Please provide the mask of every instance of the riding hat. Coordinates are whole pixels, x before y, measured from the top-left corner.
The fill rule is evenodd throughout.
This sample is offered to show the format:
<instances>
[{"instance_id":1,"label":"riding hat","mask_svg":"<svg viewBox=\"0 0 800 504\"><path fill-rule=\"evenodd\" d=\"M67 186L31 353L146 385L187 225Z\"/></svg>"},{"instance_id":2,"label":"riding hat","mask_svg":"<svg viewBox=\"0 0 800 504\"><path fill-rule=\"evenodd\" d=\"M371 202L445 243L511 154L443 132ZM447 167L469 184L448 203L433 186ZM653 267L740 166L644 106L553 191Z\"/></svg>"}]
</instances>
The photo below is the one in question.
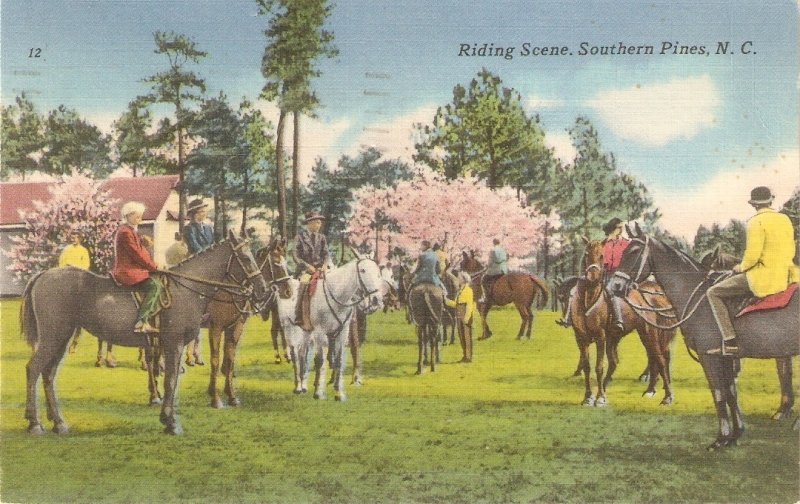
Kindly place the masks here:
<instances>
[{"instance_id":1,"label":"riding hat","mask_svg":"<svg viewBox=\"0 0 800 504\"><path fill-rule=\"evenodd\" d=\"M769 204L774 200L774 196L769 188L764 186L760 186L755 188L751 191L751 196L748 204L754 205L758 205Z\"/></svg>"},{"instance_id":2,"label":"riding hat","mask_svg":"<svg viewBox=\"0 0 800 504\"><path fill-rule=\"evenodd\" d=\"M324 216L319 213L315 211L311 211L313 212L307 212L305 213L305 217L304 224L307 224L315 220L322 220L322 221L326 220Z\"/></svg>"},{"instance_id":3,"label":"riding hat","mask_svg":"<svg viewBox=\"0 0 800 504\"><path fill-rule=\"evenodd\" d=\"M190 202L187 208L187 214L191 215L195 212L201 209L208 208L209 205L202 200L198 198Z\"/></svg>"},{"instance_id":4,"label":"riding hat","mask_svg":"<svg viewBox=\"0 0 800 504\"><path fill-rule=\"evenodd\" d=\"M610 234L616 228L621 224L622 224L622 220L616 217L614 217L604 225L603 224L602 229L606 235Z\"/></svg>"}]
</instances>

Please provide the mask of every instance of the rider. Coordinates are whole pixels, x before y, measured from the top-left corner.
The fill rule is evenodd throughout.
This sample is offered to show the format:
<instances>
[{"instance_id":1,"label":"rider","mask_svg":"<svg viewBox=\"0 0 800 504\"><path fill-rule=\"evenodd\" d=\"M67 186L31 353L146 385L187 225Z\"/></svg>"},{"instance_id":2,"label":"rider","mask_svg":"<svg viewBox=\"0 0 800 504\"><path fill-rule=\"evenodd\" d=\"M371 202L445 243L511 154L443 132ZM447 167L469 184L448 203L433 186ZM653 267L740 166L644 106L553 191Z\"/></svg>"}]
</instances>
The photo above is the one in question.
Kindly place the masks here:
<instances>
[{"instance_id":1,"label":"rider","mask_svg":"<svg viewBox=\"0 0 800 504\"><path fill-rule=\"evenodd\" d=\"M152 259L137 231L137 226L141 221L146 207L140 202L126 202L121 209L121 213L125 221L118 229L115 240L115 261L111 274L115 281L124 286L135 286L144 296L139 308L138 315L134 328L134 332L144 333L158 332L158 329L151 326L148 321L155 312L157 303L162 290L161 284L149 275L157 271L159 267Z\"/></svg>"},{"instance_id":2,"label":"rider","mask_svg":"<svg viewBox=\"0 0 800 504\"><path fill-rule=\"evenodd\" d=\"M306 228L299 231L296 238L293 254L297 269L296 274L300 280L300 290L297 308L296 319L303 330L309 333L313 328L310 318L311 290L309 285L316 284L317 279L322 274L322 270L331 260L325 235L319 232L325 219L322 215L316 212L306 212L304 223Z\"/></svg>"},{"instance_id":3,"label":"rider","mask_svg":"<svg viewBox=\"0 0 800 504\"><path fill-rule=\"evenodd\" d=\"M199 253L213 245L214 241L213 227L206 222L208 205L201 199L197 198L190 202L187 208L187 214L190 220L183 230L184 239L186 243L189 254L194 255ZM186 364L190 366L196 365L204 365L201 353L200 334L200 330L196 337L187 345L186 354Z\"/></svg>"},{"instance_id":4,"label":"rider","mask_svg":"<svg viewBox=\"0 0 800 504\"><path fill-rule=\"evenodd\" d=\"M445 287L438 273L439 269L439 261L437 255L431 248L430 241L424 239L421 243L421 253L418 258L416 267L413 273L413 279L411 284L411 288L419 284L426 283L432 284L442 289L443 293L447 293Z\"/></svg>"},{"instance_id":5,"label":"rider","mask_svg":"<svg viewBox=\"0 0 800 504\"><path fill-rule=\"evenodd\" d=\"M508 255L506 251L500 244L499 238L493 238L493 247L489 254L489 263L485 272L481 280L481 285L483 294L478 302L485 303L489 298L489 291L497 280L504 275L508 273Z\"/></svg>"},{"instance_id":6,"label":"rider","mask_svg":"<svg viewBox=\"0 0 800 504\"><path fill-rule=\"evenodd\" d=\"M614 217L604 225L602 229L606 235L603 245L603 265L605 274L604 283L606 279L610 278L619 267L624 250L630 245L630 240L621 236L624 226L621 219ZM612 309L613 322L613 326L620 331L624 333L624 326L622 314L622 305L625 301L617 296L609 296Z\"/></svg>"},{"instance_id":7,"label":"rider","mask_svg":"<svg viewBox=\"0 0 800 504\"><path fill-rule=\"evenodd\" d=\"M623 224L620 218L614 217L601 227L606 235L603 245L603 267L606 280L618 269L624 251L631 242L622 236ZM582 276L575 287L571 290L565 318L556 322L562 327L572 327L571 307L576 297L582 294L584 281ZM624 331L622 312L622 299L612 295L610 298L612 321L613 326L620 331Z\"/></svg>"},{"instance_id":8,"label":"rider","mask_svg":"<svg viewBox=\"0 0 800 504\"><path fill-rule=\"evenodd\" d=\"M770 208L775 197L769 188L761 186L752 189L749 203L756 210L756 214L748 220L746 234L746 248L742 261L733 268L733 275L717 283L708 289L706 295L722 336L722 347L710 350L708 354L736 355L738 351L738 344L732 321L724 300L746 296L763 297L784 291L790 283L798 281L797 269L793 262L795 252L794 231L789 217Z\"/></svg>"}]
</instances>

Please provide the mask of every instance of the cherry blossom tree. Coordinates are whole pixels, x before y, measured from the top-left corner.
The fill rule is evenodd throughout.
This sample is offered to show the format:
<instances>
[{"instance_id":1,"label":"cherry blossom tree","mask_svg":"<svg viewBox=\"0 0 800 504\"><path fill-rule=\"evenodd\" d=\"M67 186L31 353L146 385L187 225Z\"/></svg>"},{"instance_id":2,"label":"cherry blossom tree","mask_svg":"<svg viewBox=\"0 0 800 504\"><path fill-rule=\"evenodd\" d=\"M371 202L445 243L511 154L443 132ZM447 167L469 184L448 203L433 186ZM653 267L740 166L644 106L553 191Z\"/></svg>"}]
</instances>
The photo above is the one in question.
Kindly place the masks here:
<instances>
[{"instance_id":1,"label":"cherry blossom tree","mask_svg":"<svg viewBox=\"0 0 800 504\"><path fill-rule=\"evenodd\" d=\"M81 236L83 245L89 250L91 261L91 270L100 274L107 274L113 265L114 247L114 234L119 224L117 207L117 200L110 198L109 194L99 188L100 182L83 175L72 175L63 177L49 188L52 197L46 201L33 201L33 210L27 212L19 211L25 223L25 230L21 235L12 237L12 247L5 254L8 260L8 269L14 272L17 279L25 282L41 271L57 266L60 253L68 243L71 233L76 232Z\"/></svg>"},{"instance_id":2,"label":"cherry blossom tree","mask_svg":"<svg viewBox=\"0 0 800 504\"><path fill-rule=\"evenodd\" d=\"M522 206L526 195L518 195L516 190L509 188L489 189L484 182L474 177L464 177L450 180L428 173L384 189L366 187L356 192L353 212L347 224L351 243L374 252L379 259L398 255L415 256L422 240L440 243L454 262L462 251L471 250L485 260L492 245L493 238L499 238L511 257L510 264L515 267L530 263L542 243L546 218L531 207Z\"/></svg>"}]
</instances>

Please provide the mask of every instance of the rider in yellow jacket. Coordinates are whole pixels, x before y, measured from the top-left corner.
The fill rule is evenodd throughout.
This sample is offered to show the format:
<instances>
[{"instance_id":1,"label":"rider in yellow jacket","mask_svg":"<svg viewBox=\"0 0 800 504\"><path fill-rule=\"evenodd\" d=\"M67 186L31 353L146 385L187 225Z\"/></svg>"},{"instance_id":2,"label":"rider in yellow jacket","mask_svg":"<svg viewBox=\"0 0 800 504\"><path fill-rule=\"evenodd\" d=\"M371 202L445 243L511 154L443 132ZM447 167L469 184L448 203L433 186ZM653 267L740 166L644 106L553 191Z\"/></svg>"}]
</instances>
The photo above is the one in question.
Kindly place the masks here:
<instances>
[{"instance_id":1,"label":"rider in yellow jacket","mask_svg":"<svg viewBox=\"0 0 800 504\"><path fill-rule=\"evenodd\" d=\"M708 289L706 295L722 335L722 346L718 349L713 349L708 353L720 353L724 355L735 355L739 352L732 320L724 300L750 295L763 297L784 291L790 283L798 281L798 271L793 262L795 251L794 231L790 219L785 215L770 208L774 197L769 188L763 186L752 189L750 203L758 212L748 221L746 247L742 262L733 268L733 276L719 282Z\"/></svg>"}]
</instances>

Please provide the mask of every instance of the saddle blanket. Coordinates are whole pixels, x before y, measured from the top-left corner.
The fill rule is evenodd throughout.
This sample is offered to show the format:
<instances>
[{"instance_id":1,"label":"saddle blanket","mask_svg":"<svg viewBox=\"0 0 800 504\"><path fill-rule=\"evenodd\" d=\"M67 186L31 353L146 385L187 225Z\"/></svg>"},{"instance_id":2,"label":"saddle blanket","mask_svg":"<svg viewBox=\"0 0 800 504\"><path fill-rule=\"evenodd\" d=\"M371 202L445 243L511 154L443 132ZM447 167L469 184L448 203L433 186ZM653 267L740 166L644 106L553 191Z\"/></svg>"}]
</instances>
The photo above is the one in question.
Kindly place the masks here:
<instances>
[{"instance_id":1,"label":"saddle blanket","mask_svg":"<svg viewBox=\"0 0 800 504\"><path fill-rule=\"evenodd\" d=\"M317 285L322 273L321 270L316 270L311 276L309 281L308 294L309 297L312 297L316 291Z\"/></svg>"},{"instance_id":2,"label":"saddle blanket","mask_svg":"<svg viewBox=\"0 0 800 504\"><path fill-rule=\"evenodd\" d=\"M748 313L766 310L778 309L786 307L792 299L800 284L796 283L792 283L787 289L782 292L770 295L759 299L753 303L747 306L738 313L735 317L740 317Z\"/></svg>"}]
</instances>

